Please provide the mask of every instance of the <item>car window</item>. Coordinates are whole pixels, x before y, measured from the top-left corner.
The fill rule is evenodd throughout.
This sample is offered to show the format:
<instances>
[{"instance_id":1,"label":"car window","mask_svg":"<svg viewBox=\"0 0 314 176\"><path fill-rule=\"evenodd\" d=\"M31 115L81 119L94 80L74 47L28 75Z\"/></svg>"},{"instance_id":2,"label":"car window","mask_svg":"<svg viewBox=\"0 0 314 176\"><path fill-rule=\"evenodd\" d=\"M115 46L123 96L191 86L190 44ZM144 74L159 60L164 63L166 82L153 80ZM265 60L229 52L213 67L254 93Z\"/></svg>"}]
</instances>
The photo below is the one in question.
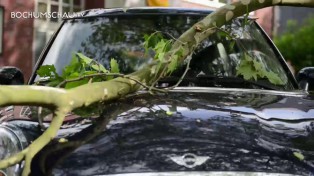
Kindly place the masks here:
<instances>
[{"instance_id":1,"label":"car window","mask_svg":"<svg viewBox=\"0 0 314 176\"><path fill-rule=\"evenodd\" d=\"M153 62L154 53L150 52L146 55L143 47L144 35L153 33L157 31L161 31L164 37L170 39L176 39L185 31L202 18L204 17L200 15L153 15L118 15L80 19L71 19L66 21L49 50L42 65L55 65L58 73L62 73L62 69L69 64L73 54L79 52L95 60L108 68L112 57L117 60L122 73L131 73L141 68L148 63ZM219 31L203 42L196 48L190 65L190 69L187 74L187 78L195 78L200 76L210 78L219 77L236 78L240 77L237 73L237 69L240 63L241 59L247 55L254 59L259 61L266 70L277 74L284 84L280 86L275 86L266 79L255 80L258 82L262 82L271 86L275 89L287 90L294 89L292 84L289 80L286 72L279 61L278 56L262 34L256 23L252 22L244 26L242 20L235 20L231 23L224 26L223 30L227 30L233 28L231 34L233 38L228 37L224 31ZM230 81L221 82L203 83L199 81L182 82L181 86L204 86L227 87L236 87L243 88L243 82L236 84L228 79ZM184 65L172 74L174 82L183 72L185 67ZM250 88L261 88L257 87L249 85Z\"/></svg>"}]
</instances>

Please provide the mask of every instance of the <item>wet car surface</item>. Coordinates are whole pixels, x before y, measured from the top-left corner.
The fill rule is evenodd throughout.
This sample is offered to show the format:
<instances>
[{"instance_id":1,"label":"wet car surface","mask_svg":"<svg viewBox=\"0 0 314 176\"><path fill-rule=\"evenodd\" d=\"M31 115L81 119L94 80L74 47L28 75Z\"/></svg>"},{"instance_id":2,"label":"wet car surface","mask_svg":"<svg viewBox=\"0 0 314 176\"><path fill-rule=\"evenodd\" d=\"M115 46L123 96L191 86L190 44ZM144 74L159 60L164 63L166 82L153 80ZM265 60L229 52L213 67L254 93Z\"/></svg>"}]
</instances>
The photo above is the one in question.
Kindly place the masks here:
<instances>
[{"instance_id":1,"label":"wet car surface","mask_svg":"<svg viewBox=\"0 0 314 176\"><path fill-rule=\"evenodd\" d=\"M196 88L186 90L178 88L172 92L165 94L151 95L144 92L130 96L120 101L103 106L98 118L87 118L72 122L65 123L57 138L65 138L70 142L64 143L58 143L58 139L43 150L37 157L33 164L33 171L37 174L46 174L50 172L54 175L98 175L132 173L177 172L232 171L236 173L247 172L310 175L314 172L313 167L314 160L313 141L314 130L313 115L313 97L297 92L285 95L281 92L254 92L243 95L241 90L235 89L231 91L220 90L213 88L203 88L201 92ZM38 130L36 123L31 122L27 123L15 122L17 126L21 125L29 131L34 131ZM294 106L296 103L303 106L299 108ZM45 167L44 172L39 166ZM304 158L298 158L300 153Z\"/></svg>"}]
</instances>

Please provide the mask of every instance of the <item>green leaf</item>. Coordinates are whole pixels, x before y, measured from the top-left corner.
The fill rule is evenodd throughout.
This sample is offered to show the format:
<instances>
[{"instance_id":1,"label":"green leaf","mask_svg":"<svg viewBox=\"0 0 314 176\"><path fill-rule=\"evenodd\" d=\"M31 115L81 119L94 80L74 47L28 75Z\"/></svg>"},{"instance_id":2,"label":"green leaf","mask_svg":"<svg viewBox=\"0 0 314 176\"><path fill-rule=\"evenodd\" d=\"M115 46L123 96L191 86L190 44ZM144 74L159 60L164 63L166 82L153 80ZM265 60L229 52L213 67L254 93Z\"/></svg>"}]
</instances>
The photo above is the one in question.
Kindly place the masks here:
<instances>
[{"instance_id":1,"label":"green leaf","mask_svg":"<svg viewBox=\"0 0 314 176\"><path fill-rule=\"evenodd\" d=\"M60 83L64 81L64 79L60 77L55 79L50 80L49 84L48 82L46 86L55 87L57 87Z\"/></svg>"},{"instance_id":2,"label":"green leaf","mask_svg":"<svg viewBox=\"0 0 314 176\"><path fill-rule=\"evenodd\" d=\"M156 59L161 62L165 61L164 60L165 53L163 52L159 53L156 54Z\"/></svg>"},{"instance_id":3,"label":"green leaf","mask_svg":"<svg viewBox=\"0 0 314 176\"><path fill-rule=\"evenodd\" d=\"M244 57L240 62L239 67L238 65L236 75L242 75L245 80L253 80L253 78L256 82L258 78L259 79L265 78L269 80L269 82L270 82L275 85L283 85L285 84L281 78L275 73L271 71L267 71L266 68L264 68L263 64L258 61L258 60L251 58L251 56L245 53L244 56Z\"/></svg>"},{"instance_id":4,"label":"green leaf","mask_svg":"<svg viewBox=\"0 0 314 176\"><path fill-rule=\"evenodd\" d=\"M120 72L118 63L117 62L113 57L110 62L110 66L111 68L110 73L119 73ZM114 78L113 76L107 76L107 80L110 80Z\"/></svg>"},{"instance_id":5,"label":"green leaf","mask_svg":"<svg viewBox=\"0 0 314 176\"><path fill-rule=\"evenodd\" d=\"M283 80L278 76L279 75L273 72L266 72L265 74L265 78L266 76L270 82L275 85L283 85L285 84Z\"/></svg>"},{"instance_id":6,"label":"green leaf","mask_svg":"<svg viewBox=\"0 0 314 176\"><path fill-rule=\"evenodd\" d=\"M176 69L178 62L178 57L179 56L175 55L172 57L171 56L171 60L168 66L167 73L170 74Z\"/></svg>"},{"instance_id":7,"label":"green leaf","mask_svg":"<svg viewBox=\"0 0 314 176\"><path fill-rule=\"evenodd\" d=\"M72 79L77 78L81 76L81 74L77 72L75 72L71 73L70 75L68 75L67 79ZM83 75L82 74L82 76L83 76Z\"/></svg>"},{"instance_id":8,"label":"green leaf","mask_svg":"<svg viewBox=\"0 0 314 176\"><path fill-rule=\"evenodd\" d=\"M118 63L113 57L110 62L110 68L111 68L110 72L113 73L119 73L120 72Z\"/></svg>"},{"instance_id":9,"label":"green leaf","mask_svg":"<svg viewBox=\"0 0 314 176\"><path fill-rule=\"evenodd\" d=\"M177 68L178 64L178 59L183 56L184 49L182 47L178 48L175 52L175 54L169 59L171 59L169 64L168 65L167 73L170 74Z\"/></svg>"},{"instance_id":10,"label":"green leaf","mask_svg":"<svg viewBox=\"0 0 314 176\"><path fill-rule=\"evenodd\" d=\"M161 66L164 62L164 57L165 53L161 52L163 53L157 53L155 57L157 58L158 62L157 66L155 68L157 69L153 72L156 73L160 70Z\"/></svg>"},{"instance_id":11,"label":"green leaf","mask_svg":"<svg viewBox=\"0 0 314 176\"><path fill-rule=\"evenodd\" d=\"M298 152L293 152L293 155L301 161L303 161L305 158L303 154Z\"/></svg>"},{"instance_id":12,"label":"green leaf","mask_svg":"<svg viewBox=\"0 0 314 176\"><path fill-rule=\"evenodd\" d=\"M234 41L236 40L233 40L231 41L229 46L230 50L233 50L236 42Z\"/></svg>"},{"instance_id":13,"label":"green leaf","mask_svg":"<svg viewBox=\"0 0 314 176\"><path fill-rule=\"evenodd\" d=\"M166 111L166 114L169 116L173 115L175 113L171 111Z\"/></svg>"},{"instance_id":14,"label":"green leaf","mask_svg":"<svg viewBox=\"0 0 314 176\"><path fill-rule=\"evenodd\" d=\"M160 32L156 32L150 35L145 34L144 37L144 41L145 39L144 43L145 53L147 54L149 49L154 48L156 47L154 46L156 46L158 42L160 42L163 38L162 34Z\"/></svg>"},{"instance_id":15,"label":"green leaf","mask_svg":"<svg viewBox=\"0 0 314 176\"><path fill-rule=\"evenodd\" d=\"M75 54L72 54L72 58L69 65L66 66L63 70L62 77L66 79L68 76L75 72L80 73L85 71L83 64L81 63Z\"/></svg>"},{"instance_id":16,"label":"green leaf","mask_svg":"<svg viewBox=\"0 0 314 176\"><path fill-rule=\"evenodd\" d=\"M159 53L164 52L166 45L166 41L162 39L163 40L161 40L157 43L156 44L154 47L154 51L157 53Z\"/></svg>"},{"instance_id":17,"label":"green leaf","mask_svg":"<svg viewBox=\"0 0 314 176\"><path fill-rule=\"evenodd\" d=\"M250 80L252 79L257 80L257 76L258 74L255 69L253 60L249 55L245 53L243 58L240 62L239 66L237 67L237 71L236 75L242 75L245 80Z\"/></svg>"},{"instance_id":18,"label":"green leaf","mask_svg":"<svg viewBox=\"0 0 314 176\"><path fill-rule=\"evenodd\" d=\"M164 48L164 52L166 52L170 51L170 50L172 46L173 40L166 40L166 43Z\"/></svg>"},{"instance_id":19,"label":"green leaf","mask_svg":"<svg viewBox=\"0 0 314 176\"><path fill-rule=\"evenodd\" d=\"M65 138L61 138L57 141L60 143L65 143L69 141Z\"/></svg>"},{"instance_id":20,"label":"green leaf","mask_svg":"<svg viewBox=\"0 0 314 176\"><path fill-rule=\"evenodd\" d=\"M56 67L55 69L54 65L45 65L41 66L37 71L37 74L41 77L46 77L53 78L60 77L56 72Z\"/></svg>"},{"instance_id":21,"label":"green leaf","mask_svg":"<svg viewBox=\"0 0 314 176\"><path fill-rule=\"evenodd\" d=\"M83 62L84 67L88 67L89 66L91 67L95 70L100 72L104 72L104 73L108 72L105 68L104 66L99 63L98 63L92 59L86 56L81 53L80 53L75 54L79 57L77 58L80 58Z\"/></svg>"},{"instance_id":22,"label":"green leaf","mask_svg":"<svg viewBox=\"0 0 314 176\"><path fill-rule=\"evenodd\" d=\"M85 78L87 79L83 79L78 81L73 82L69 82L65 85L65 89L69 89L77 87L88 83L89 81L89 79Z\"/></svg>"},{"instance_id":23,"label":"green leaf","mask_svg":"<svg viewBox=\"0 0 314 176\"><path fill-rule=\"evenodd\" d=\"M92 71L88 71L84 72L83 76L84 75L88 75L97 74L98 72L93 70Z\"/></svg>"},{"instance_id":24,"label":"green leaf","mask_svg":"<svg viewBox=\"0 0 314 176\"><path fill-rule=\"evenodd\" d=\"M156 68L159 68L155 65L153 66L152 66L150 70L152 75L156 74L158 69Z\"/></svg>"},{"instance_id":25,"label":"green leaf","mask_svg":"<svg viewBox=\"0 0 314 176\"><path fill-rule=\"evenodd\" d=\"M176 55L179 57L182 57L184 52L184 51L183 47L181 47L176 51Z\"/></svg>"},{"instance_id":26,"label":"green leaf","mask_svg":"<svg viewBox=\"0 0 314 176\"><path fill-rule=\"evenodd\" d=\"M242 75L245 80L250 80L252 79L257 80L257 74L254 70L250 61L242 60L239 67L238 66L237 72L237 76L240 75Z\"/></svg>"},{"instance_id":27,"label":"green leaf","mask_svg":"<svg viewBox=\"0 0 314 176\"><path fill-rule=\"evenodd\" d=\"M231 39L228 33L227 33L223 31L219 30L216 32L219 39L220 40L225 39L228 38L226 39Z\"/></svg>"}]
</instances>

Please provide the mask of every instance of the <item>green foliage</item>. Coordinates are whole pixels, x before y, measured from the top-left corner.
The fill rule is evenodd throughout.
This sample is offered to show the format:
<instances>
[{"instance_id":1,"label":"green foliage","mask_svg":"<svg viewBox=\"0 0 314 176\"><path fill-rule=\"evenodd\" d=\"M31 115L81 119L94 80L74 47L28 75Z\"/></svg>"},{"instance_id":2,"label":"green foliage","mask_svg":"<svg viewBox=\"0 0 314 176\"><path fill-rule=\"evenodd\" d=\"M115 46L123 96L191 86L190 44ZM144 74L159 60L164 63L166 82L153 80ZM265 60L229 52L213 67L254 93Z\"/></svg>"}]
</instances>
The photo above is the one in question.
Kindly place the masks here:
<instances>
[{"instance_id":1,"label":"green foliage","mask_svg":"<svg viewBox=\"0 0 314 176\"><path fill-rule=\"evenodd\" d=\"M303 154L299 152L293 152L293 155L301 161L303 161L305 158Z\"/></svg>"},{"instance_id":2,"label":"green foliage","mask_svg":"<svg viewBox=\"0 0 314 176\"><path fill-rule=\"evenodd\" d=\"M90 67L94 70L100 72L106 73L108 72L104 67L104 66L91 59L87 57L81 53L77 53L76 56L80 58L78 59L80 61L79 59L81 59L82 62L81 63L83 67L81 68L86 68Z\"/></svg>"},{"instance_id":3,"label":"green foliage","mask_svg":"<svg viewBox=\"0 0 314 176\"><path fill-rule=\"evenodd\" d=\"M180 48L174 52L176 54L172 55L171 60L169 64L167 69L167 73L170 74L177 68L178 64L178 59L183 56L183 48Z\"/></svg>"},{"instance_id":4,"label":"green foliage","mask_svg":"<svg viewBox=\"0 0 314 176\"><path fill-rule=\"evenodd\" d=\"M270 82L275 85L283 85L285 84L283 80L275 73L271 71L267 71L259 61L250 57L249 54L245 53L244 56L239 65L237 68L237 76L240 75L242 75L245 80L253 80L253 78L256 82L258 78L259 79L265 78L269 80L269 82Z\"/></svg>"},{"instance_id":5,"label":"green foliage","mask_svg":"<svg viewBox=\"0 0 314 176\"><path fill-rule=\"evenodd\" d=\"M55 65L43 65L45 66L41 66L40 69L37 70L37 74L41 77L59 77L59 76L56 72L56 70L54 66Z\"/></svg>"},{"instance_id":6,"label":"green foliage","mask_svg":"<svg viewBox=\"0 0 314 176\"><path fill-rule=\"evenodd\" d=\"M62 75L60 75L56 72L56 68L52 65L45 65L41 66L37 72L37 74L47 80L48 83L47 86L56 87L61 85L66 89L70 89L91 82L98 82L108 80L113 78L113 76L106 76L105 74L116 73L119 73L119 67L117 62L115 59L111 59L110 66L111 68L109 72L104 66L89 58L81 53L72 54L72 58L69 65L66 66L63 70ZM90 78L87 76L91 75L96 75L98 74L100 75ZM102 76L99 74L103 74L105 75ZM70 81L74 79L76 81ZM60 84L64 83L64 85Z\"/></svg>"},{"instance_id":7,"label":"green foliage","mask_svg":"<svg viewBox=\"0 0 314 176\"><path fill-rule=\"evenodd\" d=\"M50 82L46 85L49 86L50 86L54 87L58 85L59 83L63 81L63 79L56 71L56 67L55 69L54 65L45 65L41 66L37 71L37 73L40 77L44 77L49 79L46 81Z\"/></svg>"},{"instance_id":8,"label":"green foliage","mask_svg":"<svg viewBox=\"0 0 314 176\"><path fill-rule=\"evenodd\" d=\"M159 72L161 67L163 64L167 64L167 66L162 74L164 75L166 74L170 74L177 68L178 64L178 59L183 56L183 48L180 48L176 50L170 55L168 60L165 60L166 56L166 54L171 48L173 41L174 40L170 40L164 39L163 35L159 32L156 32L150 35L144 35L144 40L145 38L144 47L147 54L149 50L153 50L155 53L154 59L158 62L158 66L153 68L156 69L151 72L155 73Z\"/></svg>"},{"instance_id":9,"label":"green foliage","mask_svg":"<svg viewBox=\"0 0 314 176\"><path fill-rule=\"evenodd\" d=\"M118 63L113 57L110 62L111 73L119 73L120 72Z\"/></svg>"},{"instance_id":10,"label":"green foliage","mask_svg":"<svg viewBox=\"0 0 314 176\"><path fill-rule=\"evenodd\" d=\"M296 21L288 21L288 27L287 32L281 35L274 38L274 41L278 48L281 52L286 60L290 60L296 71L298 71L304 67L314 66L314 15L306 20L305 21L304 25L301 27L297 25Z\"/></svg>"},{"instance_id":11,"label":"green foliage","mask_svg":"<svg viewBox=\"0 0 314 176\"><path fill-rule=\"evenodd\" d=\"M156 32L150 35L145 34L144 37L145 43L144 41L144 46L146 53L150 50L148 49L155 48L160 41L163 40L163 37L161 33L160 32Z\"/></svg>"}]
</instances>

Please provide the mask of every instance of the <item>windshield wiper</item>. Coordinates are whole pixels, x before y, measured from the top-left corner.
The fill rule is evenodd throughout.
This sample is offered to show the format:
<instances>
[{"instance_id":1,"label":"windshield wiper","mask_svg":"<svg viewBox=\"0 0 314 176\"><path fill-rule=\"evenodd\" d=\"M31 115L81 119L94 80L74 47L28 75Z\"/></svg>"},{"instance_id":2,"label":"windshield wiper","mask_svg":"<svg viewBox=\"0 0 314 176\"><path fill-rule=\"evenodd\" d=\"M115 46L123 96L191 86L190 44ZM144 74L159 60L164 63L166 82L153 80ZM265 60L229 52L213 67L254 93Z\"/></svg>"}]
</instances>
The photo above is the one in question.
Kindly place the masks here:
<instances>
[{"instance_id":1,"label":"windshield wiper","mask_svg":"<svg viewBox=\"0 0 314 176\"><path fill-rule=\"evenodd\" d=\"M235 88L250 87L254 86L265 89L270 90L278 90L278 87L277 87L273 85L269 85L265 80L265 83L258 82L242 79L244 78L236 77L219 77L215 76L201 75L202 76L192 77L185 77L182 81L179 86L192 86L209 87L207 86L214 87L224 87ZM165 87L163 88L169 87L175 85L180 78L176 77L167 77L162 79L158 82L159 87Z\"/></svg>"}]
</instances>

